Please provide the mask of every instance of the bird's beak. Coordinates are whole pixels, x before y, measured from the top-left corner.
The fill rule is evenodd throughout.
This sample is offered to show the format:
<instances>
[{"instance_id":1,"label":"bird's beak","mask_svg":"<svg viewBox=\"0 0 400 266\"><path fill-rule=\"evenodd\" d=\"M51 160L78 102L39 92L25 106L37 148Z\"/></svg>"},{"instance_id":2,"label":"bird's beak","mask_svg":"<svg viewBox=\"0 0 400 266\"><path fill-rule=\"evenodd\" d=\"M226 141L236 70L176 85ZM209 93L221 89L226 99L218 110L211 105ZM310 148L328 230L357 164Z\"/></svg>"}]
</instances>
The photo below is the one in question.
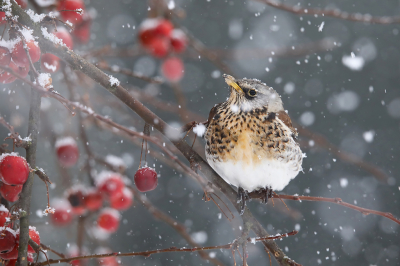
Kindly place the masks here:
<instances>
[{"instance_id":1,"label":"bird's beak","mask_svg":"<svg viewBox=\"0 0 400 266\"><path fill-rule=\"evenodd\" d=\"M230 86L234 88L238 93L243 93L243 91L241 87L237 84L234 77L226 74L223 74L224 79L225 77L225 82Z\"/></svg>"}]
</instances>

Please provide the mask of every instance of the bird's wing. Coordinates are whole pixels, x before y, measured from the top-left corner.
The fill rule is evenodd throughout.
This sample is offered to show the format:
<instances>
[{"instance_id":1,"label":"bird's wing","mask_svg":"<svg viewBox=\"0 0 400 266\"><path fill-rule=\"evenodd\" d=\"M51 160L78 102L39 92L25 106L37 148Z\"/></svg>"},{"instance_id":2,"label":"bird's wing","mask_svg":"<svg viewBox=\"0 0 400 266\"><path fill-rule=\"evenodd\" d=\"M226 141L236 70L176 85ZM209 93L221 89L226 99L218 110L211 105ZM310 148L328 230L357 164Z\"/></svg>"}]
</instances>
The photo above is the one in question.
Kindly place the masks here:
<instances>
[{"instance_id":1,"label":"bird's wing","mask_svg":"<svg viewBox=\"0 0 400 266\"><path fill-rule=\"evenodd\" d=\"M297 130L293 127L292 122L288 114L284 111L279 111L277 114L277 115L282 122L291 130L294 138L297 138L298 132L297 134Z\"/></svg>"}]
</instances>

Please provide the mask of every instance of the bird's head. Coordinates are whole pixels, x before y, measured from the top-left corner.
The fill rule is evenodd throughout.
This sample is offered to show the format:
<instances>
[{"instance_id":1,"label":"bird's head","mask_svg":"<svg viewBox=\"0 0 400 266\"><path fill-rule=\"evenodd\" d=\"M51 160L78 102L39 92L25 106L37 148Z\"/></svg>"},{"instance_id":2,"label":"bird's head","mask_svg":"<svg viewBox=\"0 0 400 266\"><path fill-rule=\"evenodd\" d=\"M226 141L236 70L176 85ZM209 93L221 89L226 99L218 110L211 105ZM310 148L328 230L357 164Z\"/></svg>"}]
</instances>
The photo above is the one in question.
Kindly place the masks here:
<instances>
[{"instance_id":1,"label":"bird's head","mask_svg":"<svg viewBox=\"0 0 400 266\"><path fill-rule=\"evenodd\" d=\"M267 108L267 112L275 112L284 111L282 101L280 96L273 88L268 86L260 81L255 79L236 79L229 75L224 74L225 82L229 85L230 89L230 96L228 100L230 104L233 111L237 110L238 111L248 112L252 110L257 109Z\"/></svg>"}]
</instances>

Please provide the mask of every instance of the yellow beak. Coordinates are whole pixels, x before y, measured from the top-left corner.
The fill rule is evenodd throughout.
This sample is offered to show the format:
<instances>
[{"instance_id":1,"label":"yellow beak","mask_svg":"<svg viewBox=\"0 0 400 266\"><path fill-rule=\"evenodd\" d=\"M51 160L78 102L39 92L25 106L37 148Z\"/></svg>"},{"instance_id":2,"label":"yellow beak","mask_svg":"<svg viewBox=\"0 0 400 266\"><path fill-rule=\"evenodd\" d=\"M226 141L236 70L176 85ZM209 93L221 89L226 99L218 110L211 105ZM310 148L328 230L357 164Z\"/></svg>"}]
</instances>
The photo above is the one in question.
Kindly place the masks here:
<instances>
[{"instance_id":1,"label":"yellow beak","mask_svg":"<svg viewBox=\"0 0 400 266\"><path fill-rule=\"evenodd\" d=\"M242 93L243 93L243 91L241 87L237 84L234 77L226 74L223 74L224 79L225 77L225 82L230 86L234 88L237 92Z\"/></svg>"}]
</instances>

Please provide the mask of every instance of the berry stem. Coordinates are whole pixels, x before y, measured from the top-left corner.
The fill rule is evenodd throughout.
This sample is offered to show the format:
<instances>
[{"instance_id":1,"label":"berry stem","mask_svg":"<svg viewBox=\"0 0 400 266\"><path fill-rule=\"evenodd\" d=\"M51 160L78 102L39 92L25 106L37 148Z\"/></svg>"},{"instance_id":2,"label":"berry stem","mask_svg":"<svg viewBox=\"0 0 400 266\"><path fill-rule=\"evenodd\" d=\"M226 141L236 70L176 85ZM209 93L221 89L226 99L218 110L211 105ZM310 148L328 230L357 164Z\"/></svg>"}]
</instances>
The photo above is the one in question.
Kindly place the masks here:
<instances>
[{"instance_id":1,"label":"berry stem","mask_svg":"<svg viewBox=\"0 0 400 266\"><path fill-rule=\"evenodd\" d=\"M31 172L28 179L25 183L22 190L21 195L20 193L19 208L21 209L20 216L20 241L19 245L17 265L22 266L27 266L28 261L27 259L27 255L29 236L29 222L30 206L32 189L35 172ZM28 133L31 137L31 144L26 149L26 158L31 168L35 168L36 162L36 151L39 127L40 113L41 97L39 92L35 89L31 87L31 95L29 116Z\"/></svg>"}]
</instances>

